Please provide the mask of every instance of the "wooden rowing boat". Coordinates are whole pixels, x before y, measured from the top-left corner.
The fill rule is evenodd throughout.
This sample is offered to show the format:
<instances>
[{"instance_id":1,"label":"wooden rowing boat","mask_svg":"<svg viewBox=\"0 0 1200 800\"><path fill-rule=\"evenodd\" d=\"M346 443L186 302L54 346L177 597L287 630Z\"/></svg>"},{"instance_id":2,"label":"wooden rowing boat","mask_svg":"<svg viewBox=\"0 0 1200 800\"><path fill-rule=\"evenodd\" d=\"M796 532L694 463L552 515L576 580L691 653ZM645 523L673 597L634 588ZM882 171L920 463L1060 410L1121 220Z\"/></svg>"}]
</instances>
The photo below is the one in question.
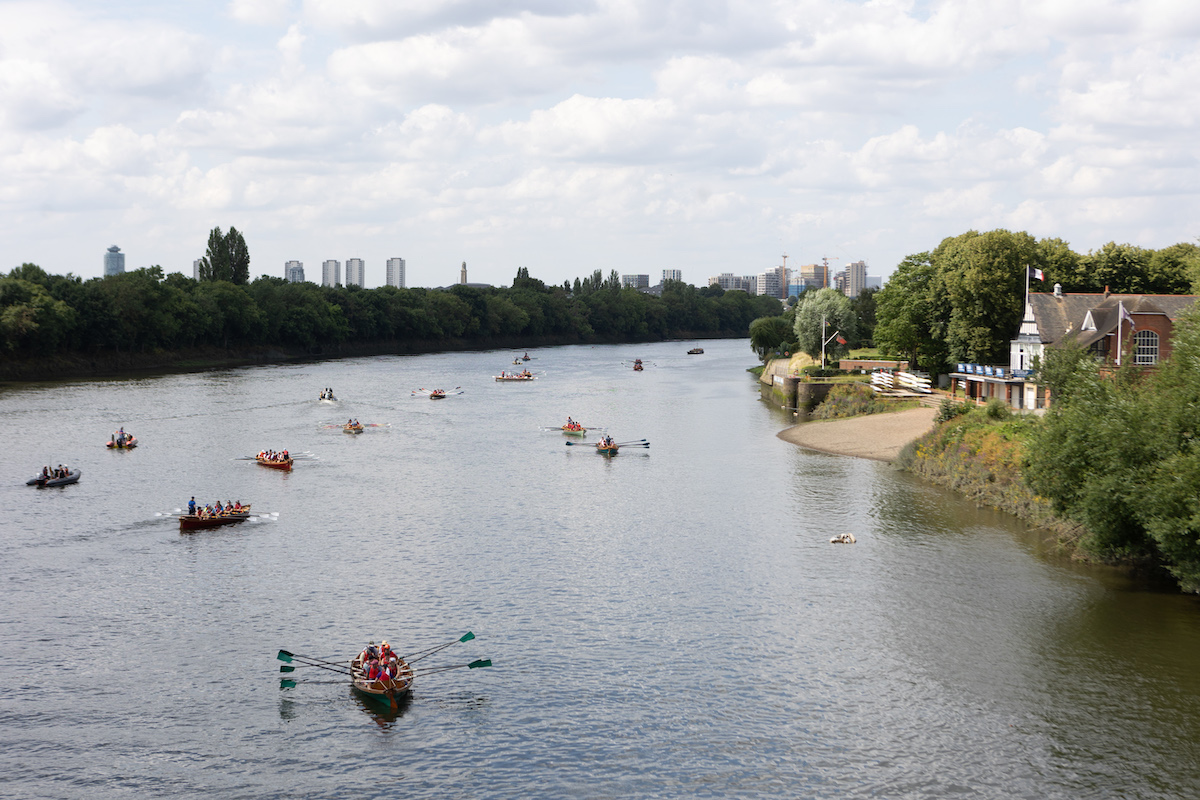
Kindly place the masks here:
<instances>
[{"instance_id":1,"label":"wooden rowing boat","mask_svg":"<svg viewBox=\"0 0 1200 800\"><path fill-rule=\"evenodd\" d=\"M256 456L257 463L261 465L269 468L287 471L291 471L293 467L293 459L290 457L286 459L274 460Z\"/></svg>"},{"instance_id":2,"label":"wooden rowing boat","mask_svg":"<svg viewBox=\"0 0 1200 800\"><path fill-rule=\"evenodd\" d=\"M531 381L536 380L536 376L532 375L521 375L505 375L495 376L495 381Z\"/></svg>"},{"instance_id":3,"label":"wooden rowing boat","mask_svg":"<svg viewBox=\"0 0 1200 800\"><path fill-rule=\"evenodd\" d=\"M353 688L367 697L388 705L393 710L397 710L401 702L409 699L414 678L412 667L403 659L398 660L398 674L395 678L384 680L379 679L372 681L367 680L361 661L357 656L351 662L351 675Z\"/></svg>"},{"instance_id":4,"label":"wooden rowing boat","mask_svg":"<svg viewBox=\"0 0 1200 800\"><path fill-rule=\"evenodd\" d=\"M703 354L704 352L703 348L697 347L689 350L687 354Z\"/></svg>"},{"instance_id":5,"label":"wooden rowing boat","mask_svg":"<svg viewBox=\"0 0 1200 800\"><path fill-rule=\"evenodd\" d=\"M49 478L39 475L27 481L25 485L35 485L40 488L44 487L48 488L67 485L77 482L81 476L81 470L70 470L66 476L58 478Z\"/></svg>"},{"instance_id":6,"label":"wooden rowing boat","mask_svg":"<svg viewBox=\"0 0 1200 800\"><path fill-rule=\"evenodd\" d=\"M617 455L619 450L619 446L614 444L612 446L602 447L598 443L596 446L596 451L602 455L613 456Z\"/></svg>"},{"instance_id":7,"label":"wooden rowing boat","mask_svg":"<svg viewBox=\"0 0 1200 800\"><path fill-rule=\"evenodd\" d=\"M588 429L581 426L570 427L565 425L560 428L565 435L574 436L586 436L587 431Z\"/></svg>"},{"instance_id":8,"label":"wooden rowing boat","mask_svg":"<svg viewBox=\"0 0 1200 800\"><path fill-rule=\"evenodd\" d=\"M215 527L223 525L243 522L250 517L250 505L245 505L240 511L232 512L227 512L217 515L201 517L195 514L184 514L179 516L180 530L191 530Z\"/></svg>"},{"instance_id":9,"label":"wooden rowing boat","mask_svg":"<svg viewBox=\"0 0 1200 800\"><path fill-rule=\"evenodd\" d=\"M430 392L429 398L434 400L439 399L446 399L446 392L443 390L434 390Z\"/></svg>"},{"instance_id":10,"label":"wooden rowing boat","mask_svg":"<svg viewBox=\"0 0 1200 800\"><path fill-rule=\"evenodd\" d=\"M364 428L362 424L357 425L343 425L343 433L354 434L361 434Z\"/></svg>"}]
</instances>

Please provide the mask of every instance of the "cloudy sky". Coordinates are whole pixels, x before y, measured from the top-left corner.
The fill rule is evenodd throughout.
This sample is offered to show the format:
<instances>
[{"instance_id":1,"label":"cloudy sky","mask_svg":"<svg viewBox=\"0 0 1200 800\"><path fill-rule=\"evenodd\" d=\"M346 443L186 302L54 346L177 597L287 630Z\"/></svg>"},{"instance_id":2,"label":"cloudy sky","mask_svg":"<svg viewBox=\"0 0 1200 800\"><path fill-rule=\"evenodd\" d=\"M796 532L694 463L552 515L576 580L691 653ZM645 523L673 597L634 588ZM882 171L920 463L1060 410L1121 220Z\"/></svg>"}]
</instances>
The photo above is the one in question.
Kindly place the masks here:
<instances>
[{"instance_id":1,"label":"cloudy sky","mask_svg":"<svg viewBox=\"0 0 1200 800\"><path fill-rule=\"evenodd\" d=\"M1181 0L870 0L245 0L209 1L0 2L0 271L30 260L52 272L97 277L108 245L121 245L130 268L156 264L189 274L213 226L242 229L252 256L252 274L282 275L285 260L302 260L311 281L324 259L365 258L368 286L381 285L388 256L407 258L409 286L455 283L463 260L473 281L508 285L520 265L553 284L599 270L652 275L673 267L698 286L719 272L753 274L780 263L867 261L871 275L888 275L900 259L970 229L1008 228L1064 239L1082 253L1114 240L1155 248L1200 237L1200 4Z\"/></svg>"}]
</instances>

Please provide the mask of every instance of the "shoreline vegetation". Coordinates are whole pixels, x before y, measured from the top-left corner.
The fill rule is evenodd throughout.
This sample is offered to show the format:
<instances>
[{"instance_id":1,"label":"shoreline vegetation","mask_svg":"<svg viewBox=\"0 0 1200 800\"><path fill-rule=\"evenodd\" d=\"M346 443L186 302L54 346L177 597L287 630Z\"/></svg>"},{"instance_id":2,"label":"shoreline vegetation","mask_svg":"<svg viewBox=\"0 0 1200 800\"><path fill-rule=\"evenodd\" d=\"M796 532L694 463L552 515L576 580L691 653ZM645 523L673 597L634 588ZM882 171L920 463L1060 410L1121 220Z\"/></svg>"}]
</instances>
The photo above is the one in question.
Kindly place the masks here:
<instances>
[{"instance_id":1,"label":"shoreline vegetation","mask_svg":"<svg viewBox=\"0 0 1200 800\"><path fill-rule=\"evenodd\" d=\"M657 296L626 287L614 269L606 279L601 272L561 285L547 285L520 268L510 287L455 285L439 289L316 285L264 276L247 283L243 272L223 270L199 281L155 266L85 281L73 275L50 275L32 263L0 275L0 380L36 380L120 374L131 371L194 369L317 358L454 350L745 337L753 319L782 311L777 298L667 281Z\"/></svg>"},{"instance_id":2,"label":"shoreline vegetation","mask_svg":"<svg viewBox=\"0 0 1200 800\"><path fill-rule=\"evenodd\" d=\"M1044 422L1036 417L1011 415L1003 408L945 401L941 409L929 407L799 423L776 434L783 440L815 451L890 462L893 466L955 492L974 503L1011 514L1042 533L1042 541L1052 552L1078 562L1119 568L1126 573L1178 591L1192 591L1162 558L1148 552L1097 549L1092 542L1094 534L1083 524L1057 512L1052 501L1037 494L1028 484L1029 449Z\"/></svg>"}]
</instances>

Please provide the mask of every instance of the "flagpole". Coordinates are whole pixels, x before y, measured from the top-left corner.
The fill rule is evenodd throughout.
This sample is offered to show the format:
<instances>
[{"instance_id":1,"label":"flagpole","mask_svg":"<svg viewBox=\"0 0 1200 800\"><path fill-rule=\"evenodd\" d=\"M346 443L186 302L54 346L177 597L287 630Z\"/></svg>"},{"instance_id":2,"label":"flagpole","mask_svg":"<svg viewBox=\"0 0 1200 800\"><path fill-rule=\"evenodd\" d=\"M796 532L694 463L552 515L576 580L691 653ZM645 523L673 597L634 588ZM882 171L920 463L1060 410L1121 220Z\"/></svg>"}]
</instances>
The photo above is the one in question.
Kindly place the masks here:
<instances>
[{"instance_id":1,"label":"flagpole","mask_svg":"<svg viewBox=\"0 0 1200 800\"><path fill-rule=\"evenodd\" d=\"M823 314L822 327L822 345L821 368L823 371L825 367L825 349L826 341L825 337L826 327L826 315Z\"/></svg>"},{"instance_id":2,"label":"flagpole","mask_svg":"<svg viewBox=\"0 0 1200 800\"><path fill-rule=\"evenodd\" d=\"M1030 275L1031 270L1028 264L1026 266L1025 293L1024 304L1022 310L1022 322L1024 322L1026 310L1028 306Z\"/></svg>"},{"instance_id":3,"label":"flagpole","mask_svg":"<svg viewBox=\"0 0 1200 800\"><path fill-rule=\"evenodd\" d=\"M1124 314L1123 301L1119 301L1118 331L1117 334L1117 347L1116 366L1121 366L1122 335L1122 326Z\"/></svg>"}]
</instances>

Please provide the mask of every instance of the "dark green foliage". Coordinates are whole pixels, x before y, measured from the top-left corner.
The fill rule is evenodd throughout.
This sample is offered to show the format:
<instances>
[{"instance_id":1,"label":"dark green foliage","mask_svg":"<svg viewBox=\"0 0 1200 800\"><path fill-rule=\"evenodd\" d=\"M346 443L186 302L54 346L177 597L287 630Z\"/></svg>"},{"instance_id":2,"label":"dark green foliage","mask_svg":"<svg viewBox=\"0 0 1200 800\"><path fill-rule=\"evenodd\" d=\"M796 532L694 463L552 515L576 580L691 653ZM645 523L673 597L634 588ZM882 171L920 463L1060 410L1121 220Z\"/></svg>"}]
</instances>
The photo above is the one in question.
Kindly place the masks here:
<instances>
[{"instance_id":1,"label":"dark green foliage","mask_svg":"<svg viewBox=\"0 0 1200 800\"><path fill-rule=\"evenodd\" d=\"M939 406L934 420L939 423L948 421L964 414L968 413L975 408L975 404L969 400L958 402L948 399L944 399Z\"/></svg>"},{"instance_id":2,"label":"dark green foliage","mask_svg":"<svg viewBox=\"0 0 1200 800\"><path fill-rule=\"evenodd\" d=\"M985 413L988 418L993 420L1000 421L1007 419L1012 415L1010 408L1000 399L994 397L988 400L985 409Z\"/></svg>"},{"instance_id":3,"label":"dark green foliage","mask_svg":"<svg viewBox=\"0 0 1200 800\"><path fill-rule=\"evenodd\" d=\"M248 272L249 262L241 234L231 228L228 234L213 230L200 281L153 267L85 281L73 276L52 276L30 263L0 277L0 352L17 358L76 352L169 350L199 346L234 347L280 345L312 349L351 342L415 342L421 348L452 340L488 341L530 337L561 342L655 340L696 335L745 336L753 319L779 315L783 307L776 298L752 297L741 291L705 294L682 282L670 282L660 298L622 287L615 270L605 279L599 271L575 283L575 292L542 283L521 267L511 288L452 287L447 291L393 288L326 287L263 276L249 283L230 280Z\"/></svg>"},{"instance_id":4,"label":"dark green foliage","mask_svg":"<svg viewBox=\"0 0 1200 800\"><path fill-rule=\"evenodd\" d=\"M210 232L205 256L200 261L200 281L223 281L243 286L249 279L250 256L243 235L232 226L227 233L223 235L219 226Z\"/></svg>"},{"instance_id":5,"label":"dark green foliage","mask_svg":"<svg viewBox=\"0 0 1200 800\"><path fill-rule=\"evenodd\" d=\"M1081 542L1086 549L1105 557L1137 557L1161 559L1185 591L1200 592L1200 451L1197 447L1200 417L1200 311L1195 309L1176 321L1172 355L1156 372L1142 373L1127 365L1116 376L1106 376L1077 353L1049 354L1042 373L1052 377L1061 388L1032 444L1026 474L1029 485L1052 503L1056 511L1083 524L1090 534Z\"/></svg>"}]
</instances>

